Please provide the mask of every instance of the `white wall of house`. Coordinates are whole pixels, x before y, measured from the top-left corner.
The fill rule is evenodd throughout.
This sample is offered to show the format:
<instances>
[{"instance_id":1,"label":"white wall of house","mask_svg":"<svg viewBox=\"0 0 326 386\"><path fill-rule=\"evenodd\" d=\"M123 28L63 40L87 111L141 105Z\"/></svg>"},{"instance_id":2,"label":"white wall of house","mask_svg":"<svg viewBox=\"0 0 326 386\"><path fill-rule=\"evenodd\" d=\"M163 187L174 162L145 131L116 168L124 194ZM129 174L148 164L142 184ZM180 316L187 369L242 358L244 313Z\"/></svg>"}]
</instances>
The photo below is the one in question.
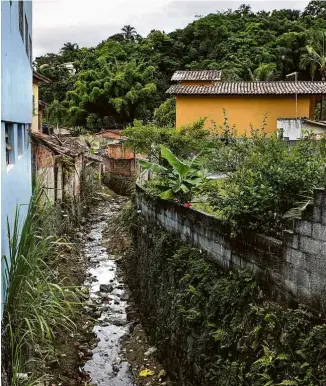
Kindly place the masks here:
<instances>
[{"instance_id":1,"label":"white wall of house","mask_svg":"<svg viewBox=\"0 0 326 386\"><path fill-rule=\"evenodd\" d=\"M307 132L311 132L315 134L322 134L326 133L326 124L325 127L318 124L302 118L294 119L281 118L277 120L277 129L282 130L283 134L283 138L286 138L290 140L297 140L307 135Z\"/></svg>"}]
</instances>

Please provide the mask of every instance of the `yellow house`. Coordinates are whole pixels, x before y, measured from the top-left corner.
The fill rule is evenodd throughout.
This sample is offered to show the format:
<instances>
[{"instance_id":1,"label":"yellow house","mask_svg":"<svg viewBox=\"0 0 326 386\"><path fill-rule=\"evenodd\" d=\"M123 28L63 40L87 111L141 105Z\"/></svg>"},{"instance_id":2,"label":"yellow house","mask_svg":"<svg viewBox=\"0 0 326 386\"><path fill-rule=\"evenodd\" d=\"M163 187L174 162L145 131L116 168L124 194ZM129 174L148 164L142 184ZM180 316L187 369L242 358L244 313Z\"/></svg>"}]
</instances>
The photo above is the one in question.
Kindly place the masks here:
<instances>
[{"instance_id":1,"label":"yellow house","mask_svg":"<svg viewBox=\"0 0 326 386\"><path fill-rule=\"evenodd\" d=\"M46 83L50 83L51 81L50 79L34 71L33 74L33 113L32 124L31 128L32 132L42 132L43 113L45 108L48 105L40 100L39 99L39 92L38 87L40 82Z\"/></svg>"},{"instance_id":2,"label":"yellow house","mask_svg":"<svg viewBox=\"0 0 326 386\"><path fill-rule=\"evenodd\" d=\"M221 71L176 71L171 80L179 82L170 87L166 93L176 96L176 126L179 127L193 122L201 118L206 118L206 128L213 127L213 123L222 127L225 113L231 126L235 125L236 135L240 136L246 132L250 135L250 127L262 128L265 121L265 129L267 133L275 132L277 128L277 118L292 118L303 117L314 119L315 104L321 99L321 95L326 95L326 81L309 81L299 82L285 81L263 82L227 82L221 81Z\"/></svg>"}]
</instances>

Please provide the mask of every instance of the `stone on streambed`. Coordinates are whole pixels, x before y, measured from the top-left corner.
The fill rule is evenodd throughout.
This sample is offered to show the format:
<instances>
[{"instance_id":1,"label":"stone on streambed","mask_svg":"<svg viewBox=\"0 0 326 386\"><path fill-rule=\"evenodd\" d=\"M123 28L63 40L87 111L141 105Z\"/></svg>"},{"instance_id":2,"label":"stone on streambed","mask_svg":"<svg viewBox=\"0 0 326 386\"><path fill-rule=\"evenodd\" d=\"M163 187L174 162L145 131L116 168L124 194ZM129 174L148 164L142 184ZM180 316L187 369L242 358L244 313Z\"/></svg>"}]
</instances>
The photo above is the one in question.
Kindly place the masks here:
<instances>
[{"instance_id":1,"label":"stone on streambed","mask_svg":"<svg viewBox=\"0 0 326 386\"><path fill-rule=\"evenodd\" d=\"M155 347L150 347L144 354L144 356L148 356L156 352L157 350L157 348Z\"/></svg>"},{"instance_id":2,"label":"stone on streambed","mask_svg":"<svg viewBox=\"0 0 326 386\"><path fill-rule=\"evenodd\" d=\"M112 292L113 290L114 289L112 284L100 284L100 292L104 292L109 293L107 292Z\"/></svg>"}]
</instances>

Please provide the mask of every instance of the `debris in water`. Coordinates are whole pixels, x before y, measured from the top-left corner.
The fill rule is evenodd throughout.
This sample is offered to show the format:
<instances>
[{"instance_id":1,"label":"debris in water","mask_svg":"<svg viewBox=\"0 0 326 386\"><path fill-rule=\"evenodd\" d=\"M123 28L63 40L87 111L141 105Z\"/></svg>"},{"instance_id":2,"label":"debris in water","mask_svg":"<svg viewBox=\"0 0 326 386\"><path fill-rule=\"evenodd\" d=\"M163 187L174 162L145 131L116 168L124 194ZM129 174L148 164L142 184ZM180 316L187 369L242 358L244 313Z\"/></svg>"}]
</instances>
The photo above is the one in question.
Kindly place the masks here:
<instances>
[{"instance_id":1,"label":"debris in water","mask_svg":"<svg viewBox=\"0 0 326 386\"><path fill-rule=\"evenodd\" d=\"M144 356L148 356L152 354L157 351L157 348L155 347L150 347L144 354Z\"/></svg>"},{"instance_id":2,"label":"debris in water","mask_svg":"<svg viewBox=\"0 0 326 386\"><path fill-rule=\"evenodd\" d=\"M149 369L143 369L145 370L141 370L139 374L140 377L145 377L153 375L155 372Z\"/></svg>"}]
</instances>

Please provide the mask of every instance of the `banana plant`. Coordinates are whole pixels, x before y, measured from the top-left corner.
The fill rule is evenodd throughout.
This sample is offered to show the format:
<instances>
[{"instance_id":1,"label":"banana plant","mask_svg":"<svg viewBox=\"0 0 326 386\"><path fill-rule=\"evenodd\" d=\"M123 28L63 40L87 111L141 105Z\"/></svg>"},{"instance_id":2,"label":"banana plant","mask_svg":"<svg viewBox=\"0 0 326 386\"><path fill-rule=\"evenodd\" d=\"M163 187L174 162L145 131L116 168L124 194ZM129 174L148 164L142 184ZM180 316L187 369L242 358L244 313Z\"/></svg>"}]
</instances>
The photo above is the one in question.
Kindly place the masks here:
<instances>
[{"instance_id":1,"label":"banana plant","mask_svg":"<svg viewBox=\"0 0 326 386\"><path fill-rule=\"evenodd\" d=\"M191 198L193 189L201 184L205 177L204 173L200 170L200 166L198 163L198 155L189 161L181 161L174 155L170 149L163 145L160 145L162 159L166 160L168 165L166 167L156 163L149 162L144 160L139 160L140 164L144 170L150 171L156 174L156 179L160 180L161 184L159 186L162 191L159 196L164 200L176 199L181 202L188 202Z\"/></svg>"}]
</instances>

